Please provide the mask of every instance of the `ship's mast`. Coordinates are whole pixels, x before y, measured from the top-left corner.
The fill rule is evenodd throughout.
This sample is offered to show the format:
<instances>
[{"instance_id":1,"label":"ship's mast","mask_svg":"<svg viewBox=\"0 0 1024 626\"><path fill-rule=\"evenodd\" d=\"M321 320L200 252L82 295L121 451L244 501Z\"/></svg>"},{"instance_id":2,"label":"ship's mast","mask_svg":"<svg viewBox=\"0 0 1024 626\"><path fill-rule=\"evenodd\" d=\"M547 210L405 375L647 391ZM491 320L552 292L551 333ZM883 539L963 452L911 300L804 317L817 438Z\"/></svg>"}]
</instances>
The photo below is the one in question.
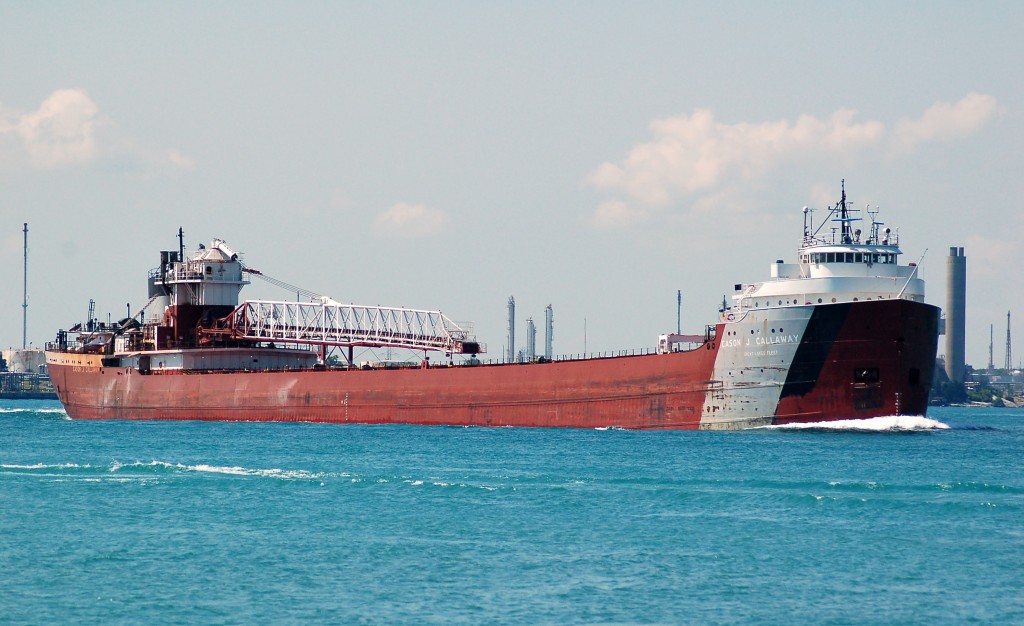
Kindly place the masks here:
<instances>
[{"instance_id":1,"label":"ship's mast","mask_svg":"<svg viewBox=\"0 0 1024 626\"><path fill-rule=\"evenodd\" d=\"M829 213L815 230L810 220L810 209L804 208L805 245L810 245L814 243L828 243L824 237L819 238L819 234L828 222L839 222L839 244L854 244L854 230L850 222L860 221L860 217L851 217L857 210L849 207L845 190L845 179L841 179L841 200L836 205L829 208ZM837 227L831 225L832 235L831 243L836 244L835 238Z\"/></svg>"},{"instance_id":2,"label":"ship's mast","mask_svg":"<svg viewBox=\"0 0 1024 626\"><path fill-rule=\"evenodd\" d=\"M846 200L845 187L845 178L841 182L841 189L840 212L839 217L841 221L841 236L844 243L847 241L848 229Z\"/></svg>"}]
</instances>

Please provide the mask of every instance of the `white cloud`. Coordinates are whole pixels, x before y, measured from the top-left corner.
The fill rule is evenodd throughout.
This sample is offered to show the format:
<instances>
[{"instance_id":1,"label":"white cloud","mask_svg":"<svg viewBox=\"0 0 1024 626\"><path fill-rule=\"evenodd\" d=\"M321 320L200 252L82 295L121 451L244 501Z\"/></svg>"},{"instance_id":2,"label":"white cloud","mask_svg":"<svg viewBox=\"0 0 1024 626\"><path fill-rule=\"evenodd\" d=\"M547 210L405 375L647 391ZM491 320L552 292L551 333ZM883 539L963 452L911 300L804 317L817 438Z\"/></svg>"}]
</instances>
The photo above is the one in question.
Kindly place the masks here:
<instances>
[{"instance_id":1,"label":"white cloud","mask_svg":"<svg viewBox=\"0 0 1024 626\"><path fill-rule=\"evenodd\" d=\"M49 169L87 164L105 158L120 157L146 165L173 169L192 170L195 166L193 160L176 150L155 150L136 147L134 141L119 135L115 124L100 113L99 108L86 92L80 89L59 89L50 94L35 111L25 112L0 108L0 164L7 168L30 167L36 169Z\"/></svg>"},{"instance_id":2,"label":"white cloud","mask_svg":"<svg viewBox=\"0 0 1024 626\"><path fill-rule=\"evenodd\" d=\"M191 171L195 169L195 164L193 160L185 155L176 150L169 150L166 154L166 161L172 166L178 169Z\"/></svg>"},{"instance_id":3,"label":"white cloud","mask_svg":"<svg viewBox=\"0 0 1024 626\"><path fill-rule=\"evenodd\" d=\"M884 125L873 121L855 123L853 111L839 110L824 121L804 114L794 124L787 121L727 124L715 122L711 110L698 110L692 115L683 115L656 120L650 126L654 139L633 148L621 163L602 163L588 180L599 189L621 192L646 205L665 206L684 196L710 189L733 177L748 179L758 177L785 157L795 153L838 152L876 143L884 133Z\"/></svg>"},{"instance_id":4,"label":"white cloud","mask_svg":"<svg viewBox=\"0 0 1024 626\"><path fill-rule=\"evenodd\" d=\"M998 101L992 96L971 93L956 104L936 103L915 120L900 120L889 132L883 122L875 120L857 121L855 111L841 108L824 118L801 114L795 121L741 122L730 124L717 121L712 111L705 109L653 121L649 126L653 138L633 147L620 161L601 163L588 178L587 183L614 196L600 204L587 221L593 226L602 228L632 225L651 217L654 210L684 203L693 211L700 212L703 207L720 207L728 197L739 198L764 178L765 173L782 165L811 160L845 167L862 159L878 160L887 145L899 146L904 152L922 142L961 138L976 132L1002 111Z\"/></svg>"},{"instance_id":5,"label":"white cloud","mask_svg":"<svg viewBox=\"0 0 1024 626\"><path fill-rule=\"evenodd\" d=\"M1024 265L1024 248L1019 244L1024 234L1024 216L1018 214L1016 218L1008 219L1002 227L989 235L981 234L973 234L967 237L965 245L971 271L987 277L1007 276L1007 268L1018 268Z\"/></svg>"},{"instance_id":6,"label":"white cloud","mask_svg":"<svg viewBox=\"0 0 1024 626\"><path fill-rule=\"evenodd\" d=\"M945 141L961 138L973 134L1002 112L1003 108L995 97L984 94L972 93L955 103L939 102L931 106L917 119L902 119L895 124L892 140L895 149L903 152L910 151L920 143L928 141Z\"/></svg>"},{"instance_id":7,"label":"white cloud","mask_svg":"<svg viewBox=\"0 0 1024 626\"><path fill-rule=\"evenodd\" d=\"M377 216L373 223L377 233L383 236L394 236L404 238L415 238L429 236L440 232L449 222L448 216L442 211L419 204L398 203Z\"/></svg>"},{"instance_id":8,"label":"white cloud","mask_svg":"<svg viewBox=\"0 0 1024 626\"><path fill-rule=\"evenodd\" d=\"M649 211L632 207L620 200L610 200L601 204L593 215L589 217L586 221L596 228L603 229L613 229L636 224L646 221L649 217Z\"/></svg>"},{"instance_id":9,"label":"white cloud","mask_svg":"<svg viewBox=\"0 0 1024 626\"><path fill-rule=\"evenodd\" d=\"M63 88L54 92L45 100L36 111L22 114L12 111L6 111L4 124L0 126L0 134L19 138L32 166L38 168L49 168L91 160L96 154L96 128L99 123L98 108L84 91Z\"/></svg>"}]
</instances>

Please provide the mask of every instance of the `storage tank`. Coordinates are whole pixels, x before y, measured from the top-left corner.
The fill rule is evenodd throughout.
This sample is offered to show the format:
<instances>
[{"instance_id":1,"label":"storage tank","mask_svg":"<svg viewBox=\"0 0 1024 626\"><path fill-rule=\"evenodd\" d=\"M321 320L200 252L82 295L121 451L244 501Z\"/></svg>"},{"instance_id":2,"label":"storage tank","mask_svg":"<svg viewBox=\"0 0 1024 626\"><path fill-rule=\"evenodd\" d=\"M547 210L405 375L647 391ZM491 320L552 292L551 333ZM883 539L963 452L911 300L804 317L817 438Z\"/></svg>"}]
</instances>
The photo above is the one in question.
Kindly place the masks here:
<instances>
[{"instance_id":1,"label":"storage tank","mask_svg":"<svg viewBox=\"0 0 1024 626\"><path fill-rule=\"evenodd\" d=\"M43 350L35 349L9 349L3 351L2 356L6 362L8 371L15 373L40 373L45 363L45 354Z\"/></svg>"}]
</instances>

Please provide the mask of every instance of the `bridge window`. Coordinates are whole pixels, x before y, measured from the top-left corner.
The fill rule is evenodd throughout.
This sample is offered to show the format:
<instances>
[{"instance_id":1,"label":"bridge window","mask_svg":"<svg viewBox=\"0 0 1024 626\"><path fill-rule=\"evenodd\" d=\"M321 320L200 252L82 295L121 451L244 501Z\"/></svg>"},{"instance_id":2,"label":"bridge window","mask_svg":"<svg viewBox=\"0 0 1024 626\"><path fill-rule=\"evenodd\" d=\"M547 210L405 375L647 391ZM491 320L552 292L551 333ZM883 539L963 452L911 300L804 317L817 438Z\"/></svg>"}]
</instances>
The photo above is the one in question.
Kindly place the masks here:
<instances>
[{"instance_id":1,"label":"bridge window","mask_svg":"<svg viewBox=\"0 0 1024 626\"><path fill-rule=\"evenodd\" d=\"M835 262L835 253L826 253L826 262L831 263Z\"/></svg>"},{"instance_id":2,"label":"bridge window","mask_svg":"<svg viewBox=\"0 0 1024 626\"><path fill-rule=\"evenodd\" d=\"M862 263L864 259L862 253L856 253L855 256L855 260L854 262L858 263Z\"/></svg>"},{"instance_id":3,"label":"bridge window","mask_svg":"<svg viewBox=\"0 0 1024 626\"><path fill-rule=\"evenodd\" d=\"M870 383L877 383L879 380L879 373L878 368L856 368L854 372L854 382L863 384Z\"/></svg>"}]
</instances>

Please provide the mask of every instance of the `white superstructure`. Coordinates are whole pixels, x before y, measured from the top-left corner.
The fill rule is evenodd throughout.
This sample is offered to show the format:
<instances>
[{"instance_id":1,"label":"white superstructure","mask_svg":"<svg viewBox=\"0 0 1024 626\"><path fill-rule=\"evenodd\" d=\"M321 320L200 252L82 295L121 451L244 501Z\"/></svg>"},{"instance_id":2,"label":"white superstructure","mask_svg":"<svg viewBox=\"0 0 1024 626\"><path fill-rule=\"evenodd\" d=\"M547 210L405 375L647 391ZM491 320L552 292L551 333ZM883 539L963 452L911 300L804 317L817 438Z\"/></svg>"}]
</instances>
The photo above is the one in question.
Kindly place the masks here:
<instances>
[{"instance_id":1,"label":"white superstructure","mask_svg":"<svg viewBox=\"0 0 1024 626\"><path fill-rule=\"evenodd\" d=\"M867 235L853 225L862 218L852 216L859 211L848 207L844 186L841 199L830 211L829 215L816 230L812 230L810 209L804 208L804 235L796 263L775 262L770 268L770 280L748 285L737 285L732 306L722 309L722 321L736 321L751 310L899 298L920 302L924 302L924 281L919 277L917 263L900 266L899 257L902 253L898 245L898 235L877 220L877 211L868 210L871 222ZM829 224L833 224L830 234L820 233Z\"/></svg>"}]
</instances>

